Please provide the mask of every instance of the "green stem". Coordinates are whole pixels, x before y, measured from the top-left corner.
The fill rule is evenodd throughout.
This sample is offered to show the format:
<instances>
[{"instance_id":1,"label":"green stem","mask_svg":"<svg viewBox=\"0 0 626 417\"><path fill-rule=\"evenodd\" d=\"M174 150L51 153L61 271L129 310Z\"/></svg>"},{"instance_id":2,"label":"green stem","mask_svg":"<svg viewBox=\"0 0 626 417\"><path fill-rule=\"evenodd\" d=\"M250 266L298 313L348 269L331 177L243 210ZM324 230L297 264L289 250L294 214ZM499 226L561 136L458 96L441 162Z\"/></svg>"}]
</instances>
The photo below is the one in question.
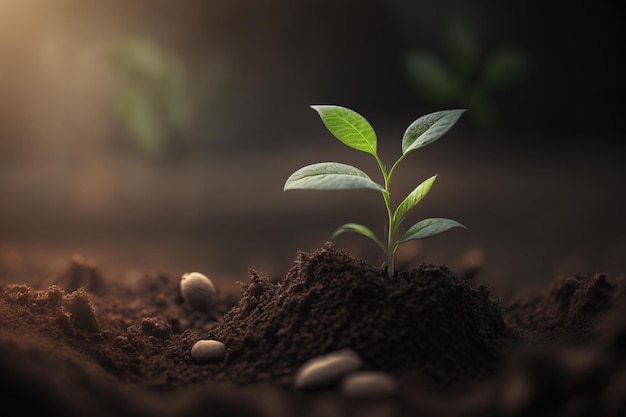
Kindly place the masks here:
<instances>
[{"instance_id":1,"label":"green stem","mask_svg":"<svg viewBox=\"0 0 626 417\"><path fill-rule=\"evenodd\" d=\"M406 154L401 155L397 161L394 164L390 170L388 174L388 177L391 178L393 172L399 164L408 154L409 153L404 153Z\"/></svg>"},{"instance_id":2,"label":"green stem","mask_svg":"<svg viewBox=\"0 0 626 417\"><path fill-rule=\"evenodd\" d=\"M403 153L393 165L387 174L386 171L380 162L379 165L381 168L385 182L385 190L384 197L389 219L388 222L389 225L387 237L387 249L386 254L388 261L389 268L388 269L389 278L393 276L395 267L395 262L394 261L396 245L394 245L393 238L400 220L397 225L394 219L394 214L391 209L390 200L390 191L389 186L393 172L399 164L409 153ZM377 156L377 162L379 160Z\"/></svg>"},{"instance_id":3,"label":"green stem","mask_svg":"<svg viewBox=\"0 0 626 417\"><path fill-rule=\"evenodd\" d=\"M393 237L395 230L395 226L393 220L393 211L391 210L390 195L390 186L391 172L387 173L385 167L380 159L377 155L374 155L382 174L384 182L384 190L382 193L388 216L386 239L386 247L385 254L387 259L388 271L388 276L392 277L395 269L394 262Z\"/></svg>"}]
</instances>

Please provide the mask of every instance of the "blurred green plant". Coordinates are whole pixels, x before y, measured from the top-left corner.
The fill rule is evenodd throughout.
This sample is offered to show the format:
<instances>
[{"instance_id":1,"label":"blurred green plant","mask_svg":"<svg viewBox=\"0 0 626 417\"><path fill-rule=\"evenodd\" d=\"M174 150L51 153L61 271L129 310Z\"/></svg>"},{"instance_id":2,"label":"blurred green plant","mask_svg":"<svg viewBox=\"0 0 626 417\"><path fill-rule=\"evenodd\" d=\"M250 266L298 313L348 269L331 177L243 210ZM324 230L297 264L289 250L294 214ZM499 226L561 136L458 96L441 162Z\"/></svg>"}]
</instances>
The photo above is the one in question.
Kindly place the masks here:
<instances>
[{"instance_id":1,"label":"blurred green plant","mask_svg":"<svg viewBox=\"0 0 626 417\"><path fill-rule=\"evenodd\" d=\"M445 27L442 37L442 50L439 54L426 50L410 50L404 53L402 67L410 85L423 99L436 106L460 106L468 109L468 115L474 124L481 128L491 128L497 125L499 116L494 93L511 86L520 81L530 69L530 59L527 53L519 47L511 45L504 45L483 53L475 32L463 20L452 20Z\"/></svg>"},{"instance_id":2,"label":"blurred green plant","mask_svg":"<svg viewBox=\"0 0 626 417\"><path fill-rule=\"evenodd\" d=\"M162 157L175 149L198 147L198 132L202 137L204 123L201 113L205 115L210 100L215 91L215 86L221 84L214 79L217 74L204 71L200 76L192 77L191 72L175 54L169 53L149 38L131 37L118 42L111 48L107 57L117 86L112 105L115 120L133 142L140 152L152 157Z\"/></svg>"}]
</instances>

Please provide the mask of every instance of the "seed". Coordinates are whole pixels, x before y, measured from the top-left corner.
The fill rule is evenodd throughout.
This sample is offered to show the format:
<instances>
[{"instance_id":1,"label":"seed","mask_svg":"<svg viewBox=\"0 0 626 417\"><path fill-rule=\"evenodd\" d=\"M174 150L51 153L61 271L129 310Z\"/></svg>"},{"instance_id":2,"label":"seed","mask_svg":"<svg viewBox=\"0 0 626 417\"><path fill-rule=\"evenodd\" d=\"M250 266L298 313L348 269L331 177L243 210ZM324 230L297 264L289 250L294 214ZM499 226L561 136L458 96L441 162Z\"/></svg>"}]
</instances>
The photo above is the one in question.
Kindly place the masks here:
<instances>
[{"instance_id":1,"label":"seed","mask_svg":"<svg viewBox=\"0 0 626 417\"><path fill-rule=\"evenodd\" d=\"M216 290L212 281L207 277L201 273L197 272L191 272L183 275L181 279L180 286L182 297L187 302L196 310L201 311L209 311L216 299Z\"/></svg>"},{"instance_id":2,"label":"seed","mask_svg":"<svg viewBox=\"0 0 626 417\"><path fill-rule=\"evenodd\" d=\"M350 349L341 349L328 354L316 357L304 363L296 373L294 383L296 388L303 389L315 389L330 385L340 380L343 376L360 368L362 364L362 360L358 354Z\"/></svg>"},{"instance_id":3,"label":"seed","mask_svg":"<svg viewBox=\"0 0 626 417\"><path fill-rule=\"evenodd\" d=\"M391 375L384 372L366 371L362 371L349 374L341 381L341 389L344 395L357 398L362 398L385 397L395 394L397 390L397 385L395 380Z\"/></svg>"},{"instance_id":4,"label":"seed","mask_svg":"<svg viewBox=\"0 0 626 417\"><path fill-rule=\"evenodd\" d=\"M225 355L225 345L221 342L216 340L212 340L200 340L195 343L191 349L191 352L190 352L192 359L198 362L218 362L222 361Z\"/></svg>"}]
</instances>

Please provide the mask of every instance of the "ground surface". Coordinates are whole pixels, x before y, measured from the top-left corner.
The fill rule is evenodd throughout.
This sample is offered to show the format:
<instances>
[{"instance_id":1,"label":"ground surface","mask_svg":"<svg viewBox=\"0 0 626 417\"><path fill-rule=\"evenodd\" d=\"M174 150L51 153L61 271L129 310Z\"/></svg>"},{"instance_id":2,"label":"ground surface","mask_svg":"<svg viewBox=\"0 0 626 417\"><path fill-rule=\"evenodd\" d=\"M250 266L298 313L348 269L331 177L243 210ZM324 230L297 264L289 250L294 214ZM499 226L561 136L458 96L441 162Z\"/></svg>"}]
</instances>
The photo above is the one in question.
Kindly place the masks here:
<instances>
[{"instance_id":1,"label":"ground surface","mask_svg":"<svg viewBox=\"0 0 626 417\"><path fill-rule=\"evenodd\" d=\"M181 298L178 275L148 274L132 285L109 281L93 263L74 256L60 272L30 285L17 283L0 286L0 374L3 405L23 413L42 412L54 415L149 416L407 416L422 415L445 416L476 415L536 416L621 415L626 409L626 290L622 278L600 275L557 279L537 294L494 301L488 289L473 281L476 270L455 272L445 265L422 264L388 279L384 270L376 268L329 243L313 252L299 252L284 279L270 279L253 270L237 290L218 287L218 302L209 313L194 312ZM399 389L395 395L380 399L357 400L346 397L335 386L306 393L292 387L294 372L308 358L348 346L363 356L365 369L386 371L397 378ZM195 340L216 337L227 345L226 357L221 364L196 364L188 354Z\"/></svg>"}]
</instances>

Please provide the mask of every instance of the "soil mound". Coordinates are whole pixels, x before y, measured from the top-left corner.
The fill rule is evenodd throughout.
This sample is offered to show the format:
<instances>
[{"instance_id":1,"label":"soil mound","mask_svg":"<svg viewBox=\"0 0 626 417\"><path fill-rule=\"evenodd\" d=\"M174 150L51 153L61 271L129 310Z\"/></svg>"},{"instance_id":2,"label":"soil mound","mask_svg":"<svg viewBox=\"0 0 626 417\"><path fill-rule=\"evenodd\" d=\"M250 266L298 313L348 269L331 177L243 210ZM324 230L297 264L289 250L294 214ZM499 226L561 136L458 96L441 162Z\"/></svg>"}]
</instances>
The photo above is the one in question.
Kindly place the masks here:
<instances>
[{"instance_id":1,"label":"soil mound","mask_svg":"<svg viewBox=\"0 0 626 417\"><path fill-rule=\"evenodd\" d=\"M350 348L360 354L367 369L388 371L400 376L410 373L419 376L437 386L448 386L465 382L469 379L484 376L496 367L512 335L503 322L500 304L490 299L486 287L475 288L445 266L429 264L388 277L386 271L372 266L327 243L324 247L310 254L301 252L283 282L272 283L251 270L251 280L238 304L225 315L221 323L211 331L211 337L223 341L228 348L223 371L240 384L267 379L289 382L299 366L310 358L343 348Z\"/></svg>"}]
</instances>

